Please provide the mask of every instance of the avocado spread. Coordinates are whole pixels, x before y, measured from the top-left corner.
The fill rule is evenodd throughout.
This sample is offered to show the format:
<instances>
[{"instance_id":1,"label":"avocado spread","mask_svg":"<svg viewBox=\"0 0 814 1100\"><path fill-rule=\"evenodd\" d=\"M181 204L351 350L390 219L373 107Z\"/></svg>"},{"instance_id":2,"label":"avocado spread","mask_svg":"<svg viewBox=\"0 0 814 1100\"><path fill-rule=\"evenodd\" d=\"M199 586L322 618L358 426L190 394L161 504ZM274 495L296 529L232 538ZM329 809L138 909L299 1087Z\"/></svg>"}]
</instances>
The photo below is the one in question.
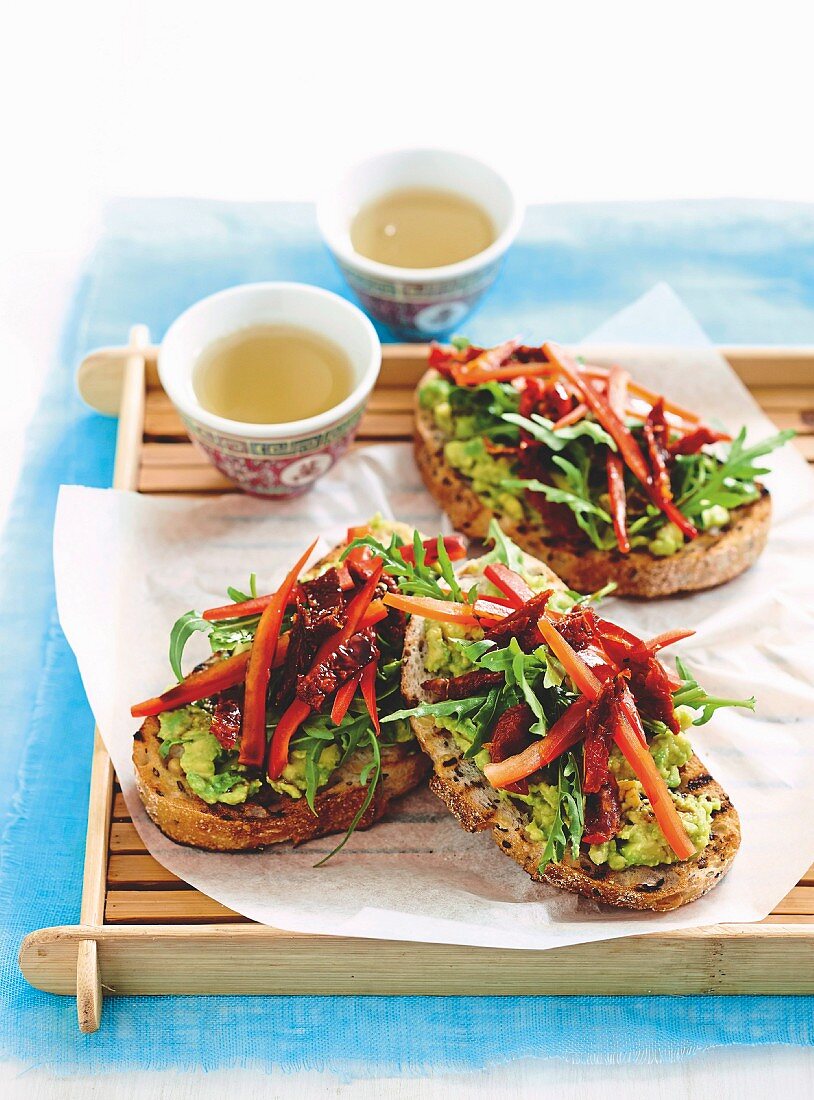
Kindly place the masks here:
<instances>
[{"instance_id":1,"label":"avocado spread","mask_svg":"<svg viewBox=\"0 0 814 1100\"><path fill-rule=\"evenodd\" d=\"M450 439L445 446L444 454L447 464L472 481L472 489L495 511L518 521L524 517L523 490L509 491L502 483L515 476L508 459L489 455L474 416L453 414L449 399L452 386L447 380L437 377L429 380L419 391L419 402L422 408L431 410L435 424Z\"/></svg>"},{"instance_id":2,"label":"avocado spread","mask_svg":"<svg viewBox=\"0 0 814 1100\"><path fill-rule=\"evenodd\" d=\"M293 798L300 798L306 792L306 777L305 773L306 759L306 752L301 749L292 749L289 754L289 760L279 780L269 782L270 786L279 793L288 795ZM339 746L332 743L323 749L317 762L317 790L325 785L338 764L340 755Z\"/></svg>"},{"instance_id":3,"label":"avocado spread","mask_svg":"<svg viewBox=\"0 0 814 1100\"><path fill-rule=\"evenodd\" d=\"M172 748L180 745L179 763L189 786L197 796L209 804L222 803L229 805L241 804L258 791L261 785L258 780L248 779L242 766L237 763L237 752L224 749L210 731L211 714L202 707L192 705L175 710L159 715L161 747L161 755L166 758Z\"/></svg>"},{"instance_id":4,"label":"avocado spread","mask_svg":"<svg viewBox=\"0 0 814 1100\"><path fill-rule=\"evenodd\" d=\"M466 439L452 439L445 445L444 454L447 464L471 480L473 491L496 511L513 519L521 520L525 514L522 499L505 488L504 483L514 476L508 459L489 455L482 436Z\"/></svg>"}]
</instances>

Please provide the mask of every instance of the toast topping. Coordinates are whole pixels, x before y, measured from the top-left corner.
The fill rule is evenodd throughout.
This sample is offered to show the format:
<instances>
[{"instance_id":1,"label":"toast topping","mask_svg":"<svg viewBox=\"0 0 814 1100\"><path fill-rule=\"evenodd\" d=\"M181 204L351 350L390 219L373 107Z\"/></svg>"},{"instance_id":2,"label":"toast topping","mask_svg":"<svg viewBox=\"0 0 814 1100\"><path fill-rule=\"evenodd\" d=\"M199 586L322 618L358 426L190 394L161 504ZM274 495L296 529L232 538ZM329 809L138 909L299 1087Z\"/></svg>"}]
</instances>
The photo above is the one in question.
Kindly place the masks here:
<instances>
[{"instance_id":1,"label":"toast topping","mask_svg":"<svg viewBox=\"0 0 814 1100\"><path fill-rule=\"evenodd\" d=\"M733 512L760 499L759 477L767 472L760 459L794 435L788 430L753 446L745 446L745 429L735 439L700 422L699 415L637 385L626 371L580 363L555 344L530 349L512 341L491 351L473 347L461 339L450 349L433 346L428 363L434 371L421 387L418 398L446 439L444 461L466 479L479 499L493 512L517 523L530 522L553 538L585 543L601 551L625 555L642 548L655 557L671 556L702 532L718 533L734 524Z\"/></svg>"}]
</instances>

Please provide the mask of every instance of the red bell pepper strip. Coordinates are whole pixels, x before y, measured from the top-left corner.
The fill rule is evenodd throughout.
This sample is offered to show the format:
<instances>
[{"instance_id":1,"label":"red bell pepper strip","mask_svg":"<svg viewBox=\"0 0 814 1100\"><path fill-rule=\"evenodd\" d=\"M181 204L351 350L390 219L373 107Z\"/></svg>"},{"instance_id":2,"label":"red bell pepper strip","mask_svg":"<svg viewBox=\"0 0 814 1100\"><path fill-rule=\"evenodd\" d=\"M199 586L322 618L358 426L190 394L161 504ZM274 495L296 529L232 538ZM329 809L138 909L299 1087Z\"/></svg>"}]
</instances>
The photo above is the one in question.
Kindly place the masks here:
<instances>
[{"instance_id":1,"label":"red bell pepper strip","mask_svg":"<svg viewBox=\"0 0 814 1100\"><path fill-rule=\"evenodd\" d=\"M311 713L311 706L296 697L283 714L273 732L271 746L271 754L268 771L268 779L273 780L279 779L288 763L288 751L290 742L294 734L302 723Z\"/></svg>"},{"instance_id":2,"label":"red bell pepper strip","mask_svg":"<svg viewBox=\"0 0 814 1100\"><path fill-rule=\"evenodd\" d=\"M316 538L289 572L278 590L262 614L253 638L246 674L246 681L239 763L245 766L258 767L262 765L266 749L266 718L267 692L271 669L279 639L281 626L286 605L302 571L318 540Z\"/></svg>"},{"instance_id":3,"label":"red bell pepper strip","mask_svg":"<svg viewBox=\"0 0 814 1100\"><path fill-rule=\"evenodd\" d=\"M554 724L543 739L535 741L522 752L498 763L487 764L484 769L484 774L493 787L502 788L526 778L534 772L552 762L579 741L583 735L583 726L590 701L585 695L574 702Z\"/></svg>"},{"instance_id":4,"label":"red bell pepper strip","mask_svg":"<svg viewBox=\"0 0 814 1100\"><path fill-rule=\"evenodd\" d=\"M352 599L345 611L345 623L341 629L325 640L319 648L312 664L312 668L324 661L356 632L371 602L382 571L382 563L377 561L365 583ZM288 761L288 749L291 738L299 726L311 712L311 707L296 697L283 715L273 733L269 748L268 777L272 780L279 779Z\"/></svg>"},{"instance_id":5,"label":"red bell pepper strip","mask_svg":"<svg viewBox=\"0 0 814 1100\"><path fill-rule=\"evenodd\" d=\"M560 348L548 343L544 345L544 352L559 368L569 383L576 388L597 419L616 442L620 455L645 489L653 504L661 510L682 532L689 539L695 538L698 533L696 528L679 510L671 500L666 499L652 479L648 465L636 441L626 426L609 404L607 399L580 373L579 365Z\"/></svg>"},{"instance_id":6,"label":"red bell pepper strip","mask_svg":"<svg viewBox=\"0 0 814 1100\"><path fill-rule=\"evenodd\" d=\"M377 672L377 663L374 659L366 665L361 674L361 689L366 706L377 735L381 732L379 715L378 715L375 684Z\"/></svg>"},{"instance_id":7,"label":"red bell pepper strip","mask_svg":"<svg viewBox=\"0 0 814 1100\"><path fill-rule=\"evenodd\" d=\"M669 790L643 738L644 732L632 695L625 683L623 690L621 707L614 726L614 739L643 788L666 840L679 859L685 860L694 854L695 848L686 831L677 811Z\"/></svg>"},{"instance_id":8,"label":"red bell pepper strip","mask_svg":"<svg viewBox=\"0 0 814 1100\"><path fill-rule=\"evenodd\" d=\"M348 553L344 560L355 565L362 572L368 572L375 553L369 546L361 546L355 548ZM347 542L351 544L354 540L372 536L373 532L371 527L367 525L350 526L347 531Z\"/></svg>"},{"instance_id":9,"label":"red bell pepper strip","mask_svg":"<svg viewBox=\"0 0 814 1100\"><path fill-rule=\"evenodd\" d=\"M335 725L339 725L346 714L361 679L361 671L346 681L337 689L334 700L331 712L331 720Z\"/></svg>"},{"instance_id":10,"label":"red bell pepper strip","mask_svg":"<svg viewBox=\"0 0 814 1100\"><path fill-rule=\"evenodd\" d=\"M256 597L237 603L233 603L205 610L201 616L207 621L219 621L261 615L275 597L277 593L273 593Z\"/></svg>"},{"instance_id":11,"label":"red bell pepper strip","mask_svg":"<svg viewBox=\"0 0 814 1100\"><path fill-rule=\"evenodd\" d=\"M159 696L139 703L131 707L131 716L136 717L154 716L211 696L235 686L244 680L250 652L246 652L230 657L192 673L182 681Z\"/></svg>"},{"instance_id":12,"label":"red bell pepper strip","mask_svg":"<svg viewBox=\"0 0 814 1100\"><path fill-rule=\"evenodd\" d=\"M552 426L552 431L556 432L564 427L572 425L580 421L586 416L588 409L584 403L579 403L559 418Z\"/></svg>"},{"instance_id":13,"label":"red bell pepper strip","mask_svg":"<svg viewBox=\"0 0 814 1100\"><path fill-rule=\"evenodd\" d=\"M458 535L443 537L443 543L450 561L463 560L468 553L463 539ZM422 545L425 552L425 564L435 564L438 559L438 538L423 540ZM406 563L415 564L415 551L413 545L407 544L400 548L401 556Z\"/></svg>"},{"instance_id":14,"label":"red bell pepper strip","mask_svg":"<svg viewBox=\"0 0 814 1100\"><path fill-rule=\"evenodd\" d=\"M534 592L523 578L519 574L502 563L494 563L487 566L484 571L486 578L508 597L515 609L519 609L533 597Z\"/></svg>"},{"instance_id":15,"label":"red bell pepper strip","mask_svg":"<svg viewBox=\"0 0 814 1100\"><path fill-rule=\"evenodd\" d=\"M608 482L611 517L618 548L624 554L629 553L631 548L627 528L626 503L626 493L624 481L624 464L619 454L609 451L606 458L606 469ZM624 408L626 391L630 378L629 374L618 367L613 367L610 372L608 384L608 405L619 417Z\"/></svg>"},{"instance_id":16,"label":"red bell pepper strip","mask_svg":"<svg viewBox=\"0 0 814 1100\"><path fill-rule=\"evenodd\" d=\"M608 484L611 517L618 548L621 553L626 554L630 552L631 547L627 530L626 515L626 492L624 482L624 464L618 455L609 452L606 457L606 469Z\"/></svg>"}]
</instances>

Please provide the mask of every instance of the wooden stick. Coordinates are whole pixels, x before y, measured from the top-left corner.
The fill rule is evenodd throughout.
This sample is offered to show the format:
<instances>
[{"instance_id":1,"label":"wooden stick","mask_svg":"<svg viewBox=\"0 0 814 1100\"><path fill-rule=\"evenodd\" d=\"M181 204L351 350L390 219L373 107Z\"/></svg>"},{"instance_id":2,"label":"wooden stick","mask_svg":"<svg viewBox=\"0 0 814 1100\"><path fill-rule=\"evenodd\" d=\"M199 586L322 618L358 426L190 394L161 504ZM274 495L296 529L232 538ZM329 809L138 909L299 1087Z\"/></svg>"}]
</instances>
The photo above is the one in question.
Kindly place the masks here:
<instances>
[{"instance_id":1,"label":"wooden stick","mask_svg":"<svg viewBox=\"0 0 814 1100\"><path fill-rule=\"evenodd\" d=\"M84 926L100 928L105 920L106 876L112 800L113 767L97 728L94 733L94 743L83 881L81 921ZM130 340L130 354L125 364L113 481L114 487L120 489L134 489L138 482L145 394L145 360L142 348L149 346L149 333L144 325L132 328ZM103 1000L97 942L93 939L83 940L77 955L76 986L79 1027L82 1032L95 1032L100 1026Z\"/></svg>"}]
</instances>

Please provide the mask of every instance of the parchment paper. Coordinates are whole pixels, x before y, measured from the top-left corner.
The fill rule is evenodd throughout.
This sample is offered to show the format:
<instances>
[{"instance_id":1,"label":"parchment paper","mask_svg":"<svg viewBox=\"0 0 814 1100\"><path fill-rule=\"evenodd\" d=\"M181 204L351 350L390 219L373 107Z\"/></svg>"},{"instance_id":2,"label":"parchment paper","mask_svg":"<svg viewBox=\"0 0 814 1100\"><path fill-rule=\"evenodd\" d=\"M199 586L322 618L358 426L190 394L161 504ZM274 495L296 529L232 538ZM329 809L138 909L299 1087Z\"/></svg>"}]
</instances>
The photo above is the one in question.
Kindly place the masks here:
<instances>
[{"instance_id":1,"label":"parchment paper","mask_svg":"<svg viewBox=\"0 0 814 1100\"><path fill-rule=\"evenodd\" d=\"M132 819L153 857L196 888L252 919L288 930L499 947L544 948L645 932L763 919L814 861L814 583L812 567L814 478L792 446L773 456L769 484L775 498L775 520L768 549L754 569L730 584L700 595L650 603L607 601L606 613L645 635L688 624L698 633L678 650L710 692L737 697L757 695L758 713L719 711L709 725L691 731L697 752L728 791L741 815L744 842L727 879L706 897L674 914L631 914L605 908L533 882L485 836L464 834L436 798L422 789L393 806L388 820L355 837L333 861L318 870L312 865L335 844L335 838L260 853L225 855L195 851L170 842L149 822L134 787L130 703L163 689L172 679L167 660L168 630L181 612L224 602L226 585L242 586L256 570L261 590L270 590L288 564L317 532L332 546L348 525L381 510L431 532L448 529L420 483L408 445L372 447L346 458L303 499L277 505L236 495L200 500L164 499L71 486L61 490L55 529L55 563L59 617L77 660L96 720L115 765ZM622 349L617 356L641 380L734 429L746 422L754 440L774 430L669 289L659 287L592 336L589 342L683 344L683 348ZM186 654L187 667L206 653L206 642L196 636Z\"/></svg>"}]
</instances>

